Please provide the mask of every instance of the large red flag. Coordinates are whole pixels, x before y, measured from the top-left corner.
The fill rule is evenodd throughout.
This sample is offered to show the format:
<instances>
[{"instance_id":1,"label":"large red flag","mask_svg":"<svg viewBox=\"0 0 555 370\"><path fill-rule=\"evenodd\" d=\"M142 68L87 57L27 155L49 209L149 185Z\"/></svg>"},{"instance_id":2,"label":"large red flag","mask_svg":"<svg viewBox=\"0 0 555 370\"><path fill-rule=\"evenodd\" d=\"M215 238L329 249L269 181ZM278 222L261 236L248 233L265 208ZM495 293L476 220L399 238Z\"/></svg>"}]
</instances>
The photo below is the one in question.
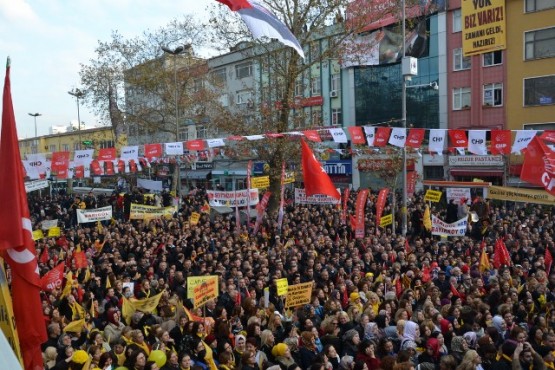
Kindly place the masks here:
<instances>
[{"instance_id":1,"label":"large red flag","mask_svg":"<svg viewBox=\"0 0 555 370\"><path fill-rule=\"evenodd\" d=\"M355 213L356 221L355 234L355 238L360 239L364 238L365 234L365 210L367 198L369 194L369 189L363 189L358 192L356 202Z\"/></svg>"},{"instance_id":2,"label":"large red flag","mask_svg":"<svg viewBox=\"0 0 555 370\"><path fill-rule=\"evenodd\" d=\"M312 151L303 139L301 139L302 151L302 164L303 178L305 186L305 191L307 196L318 194L324 194L337 199L341 198L340 194L325 171L315 157Z\"/></svg>"},{"instance_id":3,"label":"large red flag","mask_svg":"<svg viewBox=\"0 0 555 370\"><path fill-rule=\"evenodd\" d=\"M38 271L36 252L32 235L32 227L23 179L23 171L18 143L18 139L11 95L9 58L6 70L3 98L2 127L0 137L0 173L2 177L0 184L0 221L0 253L7 261L12 271L12 282L11 287L16 325L20 339L20 343L25 370L35 370L44 369L40 344L47 340L40 296L40 278Z\"/></svg>"},{"instance_id":4,"label":"large red flag","mask_svg":"<svg viewBox=\"0 0 555 370\"><path fill-rule=\"evenodd\" d=\"M63 282L64 274L65 263L63 262L57 266L44 275L41 279L41 286L44 291L51 291L61 287Z\"/></svg>"},{"instance_id":5,"label":"large red flag","mask_svg":"<svg viewBox=\"0 0 555 370\"><path fill-rule=\"evenodd\" d=\"M545 146L538 137L534 137L525 149L523 149L524 156L524 160L520 176L522 180L535 185L544 186L544 179L543 179L545 171L544 157L546 149Z\"/></svg>"},{"instance_id":6,"label":"large red flag","mask_svg":"<svg viewBox=\"0 0 555 370\"><path fill-rule=\"evenodd\" d=\"M549 249L546 247L544 259L545 268L548 275L549 274L553 263L553 258L551 253Z\"/></svg>"},{"instance_id":7,"label":"large red flag","mask_svg":"<svg viewBox=\"0 0 555 370\"><path fill-rule=\"evenodd\" d=\"M388 188L385 188L380 190L376 204L376 227L380 226L380 221L383 210L385 206L389 190Z\"/></svg>"}]
</instances>

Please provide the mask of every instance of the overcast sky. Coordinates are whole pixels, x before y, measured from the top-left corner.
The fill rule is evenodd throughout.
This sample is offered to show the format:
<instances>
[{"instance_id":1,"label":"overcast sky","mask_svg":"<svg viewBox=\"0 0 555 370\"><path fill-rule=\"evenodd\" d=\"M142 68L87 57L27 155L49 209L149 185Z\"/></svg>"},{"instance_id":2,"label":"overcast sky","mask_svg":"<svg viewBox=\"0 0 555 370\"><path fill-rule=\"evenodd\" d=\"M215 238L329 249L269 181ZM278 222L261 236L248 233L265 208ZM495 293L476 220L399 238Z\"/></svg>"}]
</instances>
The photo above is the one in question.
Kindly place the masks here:
<instances>
[{"instance_id":1,"label":"overcast sky","mask_svg":"<svg viewBox=\"0 0 555 370\"><path fill-rule=\"evenodd\" d=\"M184 14L194 14L201 18L207 17L207 6L216 2L213 0L0 0L0 65L4 66L7 57L11 56L11 77L12 95L19 138L34 137L34 119L27 113L39 113L43 115L37 118L37 135L46 135L52 125L67 125L72 121L77 121L77 107L75 98L66 93L79 85L79 73L80 63L87 63L90 58L94 57L94 50L99 40L109 41L112 30L117 30L124 36L129 38L140 35L144 30L155 30ZM81 120L88 126L97 122L94 116L82 105L80 114ZM3 66L0 74L3 88L5 72Z\"/></svg>"}]
</instances>

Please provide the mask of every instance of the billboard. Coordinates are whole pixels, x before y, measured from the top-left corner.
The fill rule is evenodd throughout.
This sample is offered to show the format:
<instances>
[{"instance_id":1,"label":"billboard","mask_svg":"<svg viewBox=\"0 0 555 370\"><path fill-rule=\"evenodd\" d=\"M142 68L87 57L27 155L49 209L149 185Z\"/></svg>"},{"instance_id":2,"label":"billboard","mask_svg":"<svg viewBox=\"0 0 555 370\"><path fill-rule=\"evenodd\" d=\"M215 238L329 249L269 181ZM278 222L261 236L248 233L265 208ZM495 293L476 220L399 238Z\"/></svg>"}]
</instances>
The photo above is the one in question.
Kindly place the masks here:
<instances>
[{"instance_id":1,"label":"billboard","mask_svg":"<svg viewBox=\"0 0 555 370\"><path fill-rule=\"evenodd\" d=\"M462 25L462 34L463 50L464 56L470 56L507 48L506 47L506 35L505 0L463 0L461 5Z\"/></svg>"}]
</instances>

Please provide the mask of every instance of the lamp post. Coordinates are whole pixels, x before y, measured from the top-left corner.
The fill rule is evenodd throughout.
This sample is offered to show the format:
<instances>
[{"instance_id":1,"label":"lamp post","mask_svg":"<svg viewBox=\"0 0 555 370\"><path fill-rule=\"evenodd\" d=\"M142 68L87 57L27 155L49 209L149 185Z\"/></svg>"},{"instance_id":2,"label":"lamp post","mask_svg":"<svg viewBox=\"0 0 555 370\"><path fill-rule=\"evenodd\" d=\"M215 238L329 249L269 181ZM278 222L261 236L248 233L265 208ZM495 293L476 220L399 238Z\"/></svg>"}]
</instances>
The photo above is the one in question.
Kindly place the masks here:
<instances>
[{"instance_id":1,"label":"lamp post","mask_svg":"<svg viewBox=\"0 0 555 370\"><path fill-rule=\"evenodd\" d=\"M192 47L190 44L186 44L176 47L174 50L164 46L160 47L163 51L165 53L173 55L174 82L175 88L175 138L176 142L179 141L179 109L178 105L179 101L178 89L177 72L177 56L183 53ZM181 197L181 164L178 156L176 159L176 196L178 193Z\"/></svg>"},{"instance_id":2,"label":"lamp post","mask_svg":"<svg viewBox=\"0 0 555 370\"><path fill-rule=\"evenodd\" d=\"M37 117L43 115L39 113L27 113L31 116L34 117L34 137L37 138Z\"/></svg>"},{"instance_id":3,"label":"lamp post","mask_svg":"<svg viewBox=\"0 0 555 370\"><path fill-rule=\"evenodd\" d=\"M74 90L68 91L68 93L76 98L77 107L78 119L78 134L79 148L81 148L81 130L80 109L80 104L79 100L83 98L85 94L83 91L77 88L72 89Z\"/></svg>"}]
</instances>

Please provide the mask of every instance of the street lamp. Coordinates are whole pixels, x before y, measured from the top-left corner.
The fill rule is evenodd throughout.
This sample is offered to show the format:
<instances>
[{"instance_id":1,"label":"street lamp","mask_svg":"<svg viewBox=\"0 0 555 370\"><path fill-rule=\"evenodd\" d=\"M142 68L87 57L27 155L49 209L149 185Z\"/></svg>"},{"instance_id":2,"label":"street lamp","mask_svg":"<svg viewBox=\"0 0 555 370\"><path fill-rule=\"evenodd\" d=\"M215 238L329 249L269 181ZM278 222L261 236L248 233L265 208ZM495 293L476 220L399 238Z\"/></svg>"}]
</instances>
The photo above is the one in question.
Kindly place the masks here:
<instances>
[{"instance_id":1,"label":"street lamp","mask_svg":"<svg viewBox=\"0 0 555 370\"><path fill-rule=\"evenodd\" d=\"M174 56L174 74L175 96L175 118L176 122L175 135L175 140L178 141L179 139L179 116L178 103L179 99L178 94L177 71L177 56L183 53L192 47L190 44L186 44L177 47L173 50L163 46L161 48L165 53L170 54Z\"/></svg>"},{"instance_id":2,"label":"street lamp","mask_svg":"<svg viewBox=\"0 0 555 370\"><path fill-rule=\"evenodd\" d=\"M36 139L37 137L37 117L43 115L39 113L27 113L31 116L34 117L34 135Z\"/></svg>"},{"instance_id":3,"label":"street lamp","mask_svg":"<svg viewBox=\"0 0 555 370\"><path fill-rule=\"evenodd\" d=\"M85 96L85 92L77 88L72 89L74 90L68 91L68 93L76 98L77 107L78 119L78 134L79 148L81 148L81 130L80 109L80 104L79 100L83 98Z\"/></svg>"}]
</instances>

